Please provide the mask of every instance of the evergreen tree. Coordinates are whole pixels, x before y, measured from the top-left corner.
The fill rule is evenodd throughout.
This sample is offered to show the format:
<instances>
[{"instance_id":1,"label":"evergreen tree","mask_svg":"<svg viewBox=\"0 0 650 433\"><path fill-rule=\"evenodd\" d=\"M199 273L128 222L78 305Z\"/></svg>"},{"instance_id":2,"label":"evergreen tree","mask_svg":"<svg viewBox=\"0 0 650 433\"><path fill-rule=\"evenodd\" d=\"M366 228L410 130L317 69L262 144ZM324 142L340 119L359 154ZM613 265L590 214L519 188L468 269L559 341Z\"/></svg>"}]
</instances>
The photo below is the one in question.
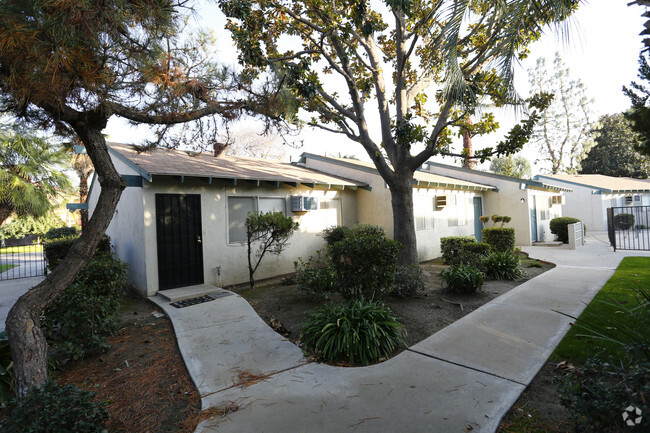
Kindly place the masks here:
<instances>
[{"instance_id":1,"label":"evergreen tree","mask_svg":"<svg viewBox=\"0 0 650 433\"><path fill-rule=\"evenodd\" d=\"M99 3L85 0L55 2L42 0L1 0L0 5L0 108L44 129L51 128L73 140L78 140L84 145L98 176L101 191L92 217L62 262L43 281L20 298L9 312L6 324L14 366L14 377L17 394L22 397L30 387L42 385L48 378L47 346L40 324L40 313L68 287L92 255L102 235L108 226L126 183L116 171L109 156L103 131L111 117L118 116L135 123L154 125L156 139L145 144L148 148L162 142L172 146L186 140L208 147L213 144L217 126L246 112L261 112L273 116L280 107L281 92L274 88L271 80L254 89L250 80L246 80L212 61L214 40L207 34L181 34L192 4L184 0L105 0ZM181 124L182 131L173 128Z\"/></svg>"},{"instance_id":2,"label":"evergreen tree","mask_svg":"<svg viewBox=\"0 0 650 433\"><path fill-rule=\"evenodd\" d=\"M603 115L592 130L591 134L595 143L582 163L581 174L599 174L618 177L649 178L650 173L650 159L636 150L641 140L640 135L633 131L630 121L621 114Z\"/></svg>"}]
</instances>

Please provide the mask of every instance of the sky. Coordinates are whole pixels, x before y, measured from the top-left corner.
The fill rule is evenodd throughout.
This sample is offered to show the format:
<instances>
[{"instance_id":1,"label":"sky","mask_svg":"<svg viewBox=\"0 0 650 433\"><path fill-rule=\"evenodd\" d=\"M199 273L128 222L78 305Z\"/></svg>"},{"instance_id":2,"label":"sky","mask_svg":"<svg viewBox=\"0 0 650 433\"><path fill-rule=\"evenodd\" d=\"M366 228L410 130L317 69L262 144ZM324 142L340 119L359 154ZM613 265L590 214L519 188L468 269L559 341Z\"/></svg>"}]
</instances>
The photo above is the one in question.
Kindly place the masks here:
<instances>
[{"instance_id":1,"label":"sky","mask_svg":"<svg viewBox=\"0 0 650 433\"><path fill-rule=\"evenodd\" d=\"M557 33L549 31L538 41L530 47L531 55L518 66L515 75L515 85L519 93L524 96L528 94L528 81L527 70L533 67L538 57L545 57L551 64L556 51L559 53L570 70L571 79L581 79L594 101L592 108L596 117L625 111L629 106L629 100L621 91L623 85L627 85L637 78L639 52L642 48L642 37L638 34L644 29L643 8L639 6L627 6L630 0L591 0L581 5L568 27L568 38L564 38ZM286 154L294 160L303 152L334 155L343 154L353 154L361 159L370 160L361 146L336 134L306 129L299 135L305 145L298 149L288 148ZM209 9L200 11L197 19L201 25L210 24L218 34L221 43L218 53L219 59L233 59L236 55L232 42L222 29L226 19L213 5ZM511 113L496 114L501 126L500 133L474 139L475 148L496 144L516 121ZM110 120L106 132L113 141L133 142L134 132L123 121ZM536 151L530 144L520 153L534 163ZM533 175L543 168L541 164L533 167ZM454 159L446 158L442 162L454 164ZM251 124L247 124L242 128L249 129Z\"/></svg>"}]
</instances>

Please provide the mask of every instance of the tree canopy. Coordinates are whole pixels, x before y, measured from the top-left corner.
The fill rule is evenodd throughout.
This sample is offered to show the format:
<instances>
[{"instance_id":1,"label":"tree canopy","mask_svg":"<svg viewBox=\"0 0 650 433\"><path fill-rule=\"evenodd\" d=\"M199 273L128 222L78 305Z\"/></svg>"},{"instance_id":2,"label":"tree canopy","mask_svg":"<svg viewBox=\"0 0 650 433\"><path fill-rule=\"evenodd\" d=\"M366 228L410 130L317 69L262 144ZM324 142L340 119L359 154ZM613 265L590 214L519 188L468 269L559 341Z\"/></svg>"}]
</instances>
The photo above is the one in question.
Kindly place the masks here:
<instances>
[{"instance_id":1,"label":"tree canopy","mask_svg":"<svg viewBox=\"0 0 650 433\"><path fill-rule=\"evenodd\" d=\"M70 180L63 171L68 161L68 154L62 149L42 138L36 136L31 133L11 128L2 128L0 132L0 227L14 213L19 216L30 215L37 217L42 216L53 207L52 203L62 194L71 188Z\"/></svg>"},{"instance_id":2,"label":"tree canopy","mask_svg":"<svg viewBox=\"0 0 650 433\"><path fill-rule=\"evenodd\" d=\"M551 70L547 67L546 59L539 58L534 69L529 70L529 82L533 92L544 91L552 93L554 97L550 107L542 113L540 122L535 126L532 141L540 150L540 160L551 163L550 172L554 174L563 173L576 174L580 167L580 163L588 150L590 143L589 133L591 126L591 107L592 100L588 98L585 87L581 80L571 78L569 70L557 52Z\"/></svg>"},{"instance_id":3,"label":"tree canopy","mask_svg":"<svg viewBox=\"0 0 650 433\"><path fill-rule=\"evenodd\" d=\"M633 130L630 121L625 118L622 113L610 115L604 115L598 121L591 132L595 144L582 162L580 174L599 174L618 177L649 178L650 174L650 159L637 151L641 139L640 135Z\"/></svg>"},{"instance_id":4,"label":"tree canopy","mask_svg":"<svg viewBox=\"0 0 650 433\"><path fill-rule=\"evenodd\" d=\"M566 19L578 6L578 0L524 0L501 2L483 0L453 1L449 0L410 2L397 1L373 2L306 0L220 0L219 4L229 19L228 26L239 49L239 59L247 73L254 75L274 71L288 88L300 110L294 120L339 135L362 145L392 192L394 238L403 244L400 263L417 263L412 200L412 177L414 171L434 154L464 155L451 147L452 127L460 125L467 116L480 114L477 108L481 101L500 106L507 104L522 104L512 86L513 63L528 55L527 44L539 37L546 26ZM475 158L482 161L494 154L506 154L521 148L529 136L538 113L534 111L496 146L475 151ZM528 101L535 107L544 107L548 99L543 94Z\"/></svg>"},{"instance_id":5,"label":"tree canopy","mask_svg":"<svg viewBox=\"0 0 650 433\"><path fill-rule=\"evenodd\" d=\"M186 141L208 147L215 145L216 129L225 121L236 118L246 112L261 112L276 120L282 94L268 74L258 87L251 80L236 74L212 60L214 41L208 33L184 34L184 25L193 3L185 0L105 0L100 3L84 0L55 2L43 0L3 0L0 4L0 108L24 121L78 140L84 145L97 173L101 189L92 217L60 266L54 269L44 281L21 297L9 313L6 326L11 346L16 389L19 396L24 395L29 387L44 383L47 378L47 347L40 324L40 314L72 281L91 256L111 219L126 183L112 165L103 132L109 118L116 115L133 122L154 125L155 137L143 147L162 143L172 146Z\"/></svg>"},{"instance_id":6,"label":"tree canopy","mask_svg":"<svg viewBox=\"0 0 650 433\"><path fill-rule=\"evenodd\" d=\"M650 107L647 105L650 100L650 88L647 86L650 81L650 66L647 59L647 52L639 54L639 65L638 78L642 81L638 82L631 82L629 87L623 87L623 91L630 99L632 105L631 109L623 114L631 123L632 129L639 134L638 150L646 155L650 156Z\"/></svg>"},{"instance_id":7,"label":"tree canopy","mask_svg":"<svg viewBox=\"0 0 650 433\"><path fill-rule=\"evenodd\" d=\"M513 156L493 158L490 165L490 171L498 174L520 178L530 178L531 174L531 164L525 157L518 155Z\"/></svg>"}]
</instances>

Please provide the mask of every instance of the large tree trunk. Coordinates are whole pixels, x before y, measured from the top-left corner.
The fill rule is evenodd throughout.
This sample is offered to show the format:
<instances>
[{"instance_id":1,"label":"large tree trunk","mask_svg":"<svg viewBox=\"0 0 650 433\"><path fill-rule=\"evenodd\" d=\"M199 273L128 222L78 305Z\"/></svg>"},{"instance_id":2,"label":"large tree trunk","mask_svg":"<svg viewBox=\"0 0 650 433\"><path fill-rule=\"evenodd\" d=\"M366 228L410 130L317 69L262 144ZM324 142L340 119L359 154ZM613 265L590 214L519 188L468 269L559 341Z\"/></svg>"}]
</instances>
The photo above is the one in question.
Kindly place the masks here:
<instances>
[{"instance_id":1,"label":"large tree trunk","mask_svg":"<svg viewBox=\"0 0 650 433\"><path fill-rule=\"evenodd\" d=\"M17 301L9 313L6 325L14 367L15 391L20 398L32 387L42 385L47 379L47 343L41 328L40 317L42 311L68 287L92 255L102 235L109 225L125 184L124 180L116 171L109 156L104 138L101 132L107 121L99 116L91 124L86 121L71 125L84 143L97 172L101 188L101 193L94 213L79 239L72 247L61 264L54 269L43 282L31 289Z\"/></svg>"},{"instance_id":2,"label":"large tree trunk","mask_svg":"<svg viewBox=\"0 0 650 433\"><path fill-rule=\"evenodd\" d=\"M415 230L415 223L413 209L413 173L406 171L403 173L396 172L390 187L393 215L394 239L402 244L402 249L398 261L398 265L405 266L419 263Z\"/></svg>"}]
</instances>

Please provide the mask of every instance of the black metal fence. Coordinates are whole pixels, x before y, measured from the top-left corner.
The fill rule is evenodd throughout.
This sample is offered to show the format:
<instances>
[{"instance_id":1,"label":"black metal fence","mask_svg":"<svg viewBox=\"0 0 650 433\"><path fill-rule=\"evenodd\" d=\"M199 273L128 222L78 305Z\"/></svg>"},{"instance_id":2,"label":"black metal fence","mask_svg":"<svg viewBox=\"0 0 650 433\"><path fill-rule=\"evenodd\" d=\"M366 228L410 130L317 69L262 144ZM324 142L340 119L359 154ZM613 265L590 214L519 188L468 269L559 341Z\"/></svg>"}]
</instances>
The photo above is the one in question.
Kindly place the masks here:
<instances>
[{"instance_id":1,"label":"black metal fence","mask_svg":"<svg viewBox=\"0 0 650 433\"><path fill-rule=\"evenodd\" d=\"M45 264L42 244L38 243L34 243L29 245L13 245L7 242L0 243L0 280L8 280L32 277L45 275Z\"/></svg>"},{"instance_id":2,"label":"black metal fence","mask_svg":"<svg viewBox=\"0 0 650 433\"><path fill-rule=\"evenodd\" d=\"M614 249L629 250L650 250L650 206L626 206L624 207L613 207L607 209L608 233L609 240Z\"/></svg>"}]
</instances>

